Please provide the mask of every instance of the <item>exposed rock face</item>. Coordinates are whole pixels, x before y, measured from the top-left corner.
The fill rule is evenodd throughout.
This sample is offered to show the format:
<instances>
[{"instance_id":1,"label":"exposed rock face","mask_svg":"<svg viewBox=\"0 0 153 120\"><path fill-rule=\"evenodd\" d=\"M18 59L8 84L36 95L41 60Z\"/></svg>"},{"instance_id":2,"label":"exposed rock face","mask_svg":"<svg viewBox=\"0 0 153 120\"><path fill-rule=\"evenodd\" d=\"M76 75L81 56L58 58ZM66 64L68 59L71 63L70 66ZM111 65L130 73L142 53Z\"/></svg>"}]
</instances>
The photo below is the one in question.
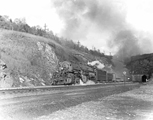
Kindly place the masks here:
<instances>
[{"instance_id":1,"label":"exposed rock face","mask_svg":"<svg viewBox=\"0 0 153 120\"><path fill-rule=\"evenodd\" d=\"M35 72L35 77L40 81L40 85L49 85L53 82L51 80L53 73L57 70L58 64L58 60L57 56L56 56L54 51L49 45L45 43L37 42L38 51L34 53L34 56L32 58L32 62L31 60L32 66L35 69L34 74Z\"/></svg>"},{"instance_id":2,"label":"exposed rock face","mask_svg":"<svg viewBox=\"0 0 153 120\"><path fill-rule=\"evenodd\" d=\"M57 56L56 56L54 51L48 44L37 42L38 48L38 49L41 53L42 58L44 59L46 63L46 67L49 67L50 71L52 72L56 70L57 68L58 63L58 59Z\"/></svg>"},{"instance_id":3,"label":"exposed rock face","mask_svg":"<svg viewBox=\"0 0 153 120\"><path fill-rule=\"evenodd\" d=\"M30 60L29 58L31 64L29 68L28 69L29 71L27 76L23 75L20 74L19 77L20 86L40 86L51 85L52 83L52 79L51 79L53 74L57 69L58 63L58 59L56 55L55 54L54 50L46 43L41 42L37 42L37 48L33 53L31 57L30 55Z\"/></svg>"},{"instance_id":4,"label":"exposed rock face","mask_svg":"<svg viewBox=\"0 0 153 120\"><path fill-rule=\"evenodd\" d=\"M11 76L7 71L6 73L7 66L1 59L0 62L0 88L8 88L12 87L13 83L13 78Z\"/></svg>"},{"instance_id":5,"label":"exposed rock face","mask_svg":"<svg viewBox=\"0 0 153 120\"><path fill-rule=\"evenodd\" d=\"M58 66L58 59L54 51L54 47L59 47L59 45L53 41L45 38L32 35L13 31L7 31L2 33L2 31L1 30L0 41L0 61L1 59L0 63L0 88L13 87L20 87L27 86L31 87L36 86L42 86L51 85L52 83L52 77ZM62 48L60 45L60 50L62 50Z\"/></svg>"},{"instance_id":6,"label":"exposed rock face","mask_svg":"<svg viewBox=\"0 0 153 120\"><path fill-rule=\"evenodd\" d=\"M9 49L4 46L3 51L1 49L3 48L0 48L1 59L0 62L0 88L17 87L22 87L27 86L31 87L36 86L40 86L51 85L52 83L52 79L51 79L53 74L56 70L58 66L58 59L52 47L47 44L48 43L40 42L30 42L29 44L27 40L24 44L21 40L22 44L18 42L19 43L11 43L15 46L13 47L15 48ZM5 63L2 61L3 60L7 63Z\"/></svg>"}]
</instances>

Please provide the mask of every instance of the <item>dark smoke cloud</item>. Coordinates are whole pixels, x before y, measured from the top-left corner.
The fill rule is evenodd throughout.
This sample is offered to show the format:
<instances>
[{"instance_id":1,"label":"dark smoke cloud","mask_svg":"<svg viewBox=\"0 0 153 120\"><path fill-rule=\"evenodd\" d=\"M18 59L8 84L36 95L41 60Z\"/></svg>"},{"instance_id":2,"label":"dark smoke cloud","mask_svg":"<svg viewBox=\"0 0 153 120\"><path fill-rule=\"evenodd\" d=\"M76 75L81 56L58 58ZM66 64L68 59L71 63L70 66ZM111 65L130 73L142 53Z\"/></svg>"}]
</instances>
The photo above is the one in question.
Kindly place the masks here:
<instances>
[{"instance_id":1,"label":"dark smoke cloud","mask_svg":"<svg viewBox=\"0 0 153 120\"><path fill-rule=\"evenodd\" d=\"M62 32L62 36L67 37L65 38L76 40L80 40L87 43L88 42L92 44L96 44L93 46L101 48L99 47L103 46L105 49L105 46L103 45L107 45L106 49L107 48L112 49L117 48L116 53L113 58L113 61L115 65L114 71L118 77L123 77L123 71L125 70L124 65L123 63L125 59L134 55L141 54L150 51L148 46L151 45L150 41L151 41L148 37L142 36L144 35L136 31L130 26L126 23L126 8L124 4L123 0L56 0L53 2L53 6L57 9L56 10L60 17L64 22L65 23L65 27L63 31Z\"/></svg>"},{"instance_id":2,"label":"dark smoke cloud","mask_svg":"<svg viewBox=\"0 0 153 120\"><path fill-rule=\"evenodd\" d=\"M108 1L104 0L100 0L102 1L90 1L89 5L88 6L88 10L90 10L86 13L86 17L88 20L88 17L91 21L96 23L98 27L102 27L104 29L110 29L108 30L116 29L124 27L125 21L125 17L123 13L125 11L122 11L118 5L114 3L113 5L113 1L107 0Z\"/></svg>"},{"instance_id":3,"label":"dark smoke cloud","mask_svg":"<svg viewBox=\"0 0 153 120\"><path fill-rule=\"evenodd\" d=\"M63 20L65 23L65 28L62 35L69 38L76 39L80 38L81 39L85 38L87 35L93 32L95 32L90 29L94 26L99 30L99 32L108 31L115 31L124 28L125 22L125 11L121 9L120 3L116 2L114 1L116 0L55 0L53 4L57 11L59 15Z\"/></svg>"},{"instance_id":4,"label":"dark smoke cloud","mask_svg":"<svg viewBox=\"0 0 153 120\"><path fill-rule=\"evenodd\" d=\"M118 49L119 49L116 55L123 60L131 56L138 55L136 54L141 54L142 52L142 51L138 43L139 42L137 37L135 36L133 31L131 30L123 30L119 32L116 36L113 42L114 42L115 45L118 45Z\"/></svg>"},{"instance_id":5,"label":"dark smoke cloud","mask_svg":"<svg viewBox=\"0 0 153 120\"><path fill-rule=\"evenodd\" d=\"M116 56L123 59L134 55L140 54L144 52L145 51L140 48L144 45L146 45L142 42L143 40L140 41L138 36L137 38L136 33L126 22L126 11L125 6L123 0L54 0L53 5L53 7L55 7L58 14L65 24L65 27L62 32L62 36L63 36L69 39L78 40L85 40L89 39L89 42L98 40L97 43L99 44L95 47L100 47L100 45L102 45L103 41L107 42L106 46L111 49L113 48L117 48L117 51ZM100 41L101 39L101 44L100 44L99 39ZM95 40L92 39L94 38Z\"/></svg>"}]
</instances>

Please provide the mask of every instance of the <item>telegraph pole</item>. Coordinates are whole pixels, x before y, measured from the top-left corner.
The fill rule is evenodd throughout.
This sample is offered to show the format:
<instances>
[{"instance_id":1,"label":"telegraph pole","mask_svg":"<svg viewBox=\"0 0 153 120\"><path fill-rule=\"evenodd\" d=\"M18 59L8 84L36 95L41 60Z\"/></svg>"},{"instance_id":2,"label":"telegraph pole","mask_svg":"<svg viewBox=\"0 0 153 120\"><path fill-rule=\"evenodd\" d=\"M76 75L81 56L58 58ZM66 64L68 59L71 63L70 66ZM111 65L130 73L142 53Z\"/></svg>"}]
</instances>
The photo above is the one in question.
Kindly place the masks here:
<instances>
[{"instance_id":1,"label":"telegraph pole","mask_svg":"<svg viewBox=\"0 0 153 120\"><path fill-rule=\"evenodd\" d=\"M124 86L125 85L126 75L126 71L124 71L123 73L124 77L123 75L124 82Z\"/></svg>"},{"instance_id":2,"label":"telegraph pole","mask_svg":"<svg viewBox=\"0 0 153 120\"><path fill-rule=\"evenodd\" d=\"M44 28L45 32L47 29L47 25L45 23Z\"/></svg>"}]
</instances>

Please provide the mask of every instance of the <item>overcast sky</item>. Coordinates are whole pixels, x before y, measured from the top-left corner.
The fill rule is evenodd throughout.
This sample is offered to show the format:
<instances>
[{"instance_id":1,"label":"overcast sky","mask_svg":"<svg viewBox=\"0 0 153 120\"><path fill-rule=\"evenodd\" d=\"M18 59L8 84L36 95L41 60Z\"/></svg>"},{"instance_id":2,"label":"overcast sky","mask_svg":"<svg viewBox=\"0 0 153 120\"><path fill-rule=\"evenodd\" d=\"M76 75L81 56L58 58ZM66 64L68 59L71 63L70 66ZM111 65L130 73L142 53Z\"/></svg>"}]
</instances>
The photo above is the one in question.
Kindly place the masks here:
<instances>
[{"instance_id":1,"label":"overcast sky","mask_svg":"<svg viewBox=\"0 0 153 120\"><path fill-rule=\"evenodd\" d=\"M113 54L117 50L114 45L112 48L108 47L108 39L112 39L109 37L112 36L112 32L107 32L110 30L110 26L106 25L107 29L106 31L104 28L100 30L96 23L97 21L92 22L90 16L84 16L88 10L89 9L94 6L89 5L87 5L91 3L91 0L82 0L86 2L83 3L87 3L85 7L83 5L83 7L88 9L85 9L79 8L81 10L77 11L77 15L74 11L75 16L70 16L73 17L78 17L80 22L81 23L77 24L79 28L79 32L76 27L74 31L76 34L71 35L71 29L67 27L74 27L67 25L69 21L71 23L75 23L66 18L71 17L69 16L65 16L62 14L70 15L68 14L71 10L75 9L76 5L73 3L77 1L77 0L23 0L0 0L1 5L0 10L0 15L7 15L11 18L13 19L18 18L26 18L26 21L30 26L39 25L43 27L45 23L46 23L50 30L51 30L56 34L61 35L65 37L68 37L68 39L74 39L74 41L80 40L82 44L83 44L90 48L94 46L102 51L106 51L107 53L112 52ZM108 0L109 1L110 3L115 1L117 4L124 5L124 8L121 7L121 9L124 9L123 15L125 19L126 25L128 25L132 28L150 35L151 36L153 32L153 0ZM106 2L107 0L106 0L102 0L104 5L105 3L108 7L110 5ZM82 6L81 2L83 1L78 0L79 2L79 7L81 7ZM82 28L83 27L79 27L79 25L87 25ZM109 18L108 23L113 21ZM68 34L66 30L70 31L70 35ZM119 24L115 22L114 21L115 25ZM114 24L111 26L116 27ZM63 5L63 1L67 1L64 3ZM74 1L72 2L66 2L68 1ZM64 11L64 13L60 11L60 10ZM99 16L98 19L102 19ZM105 22L107 24L107 19ZM61 5L60 3L62 3L62 7ZM117 19L114 17L113 15L114 19ZM70 11L68 9L70 8ZM77 19L72 19L75 20ZM103 27L105 26L100 26ZM78 9L78 5L77 8Z\"/></svg>"},{"instance_id":2,"label":"overcast sky","mask_svg":"<svg viewBox=\"0 0 153 120\"><path fill-rule=\"evenodd\" d=\"M0 14L3 15L7 15L11 18L13 19L18 18L26 18L26 21L29 25L33 26L34 25L41 25L39 26L43 27L45 23L46 23L49 28L50 29L55 33L59 33L63 26L62 22L59 18L55 11L56 10L51 7L51 0L0 0L1 5L0 10Z\"/></svg>"}]
</instances>

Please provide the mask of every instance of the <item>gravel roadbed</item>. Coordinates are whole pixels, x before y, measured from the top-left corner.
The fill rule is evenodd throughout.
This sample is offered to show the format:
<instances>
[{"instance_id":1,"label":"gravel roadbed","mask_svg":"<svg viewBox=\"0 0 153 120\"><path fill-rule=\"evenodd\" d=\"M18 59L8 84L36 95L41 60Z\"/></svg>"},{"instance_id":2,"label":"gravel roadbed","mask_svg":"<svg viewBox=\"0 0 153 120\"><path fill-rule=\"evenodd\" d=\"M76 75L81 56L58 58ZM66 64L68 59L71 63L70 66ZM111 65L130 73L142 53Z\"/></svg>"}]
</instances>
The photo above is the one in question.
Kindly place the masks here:
<instances>
[{"instance_id":1,"label":"gravel roadbed","mask_svg":"<svg viewBox=\"0 0 153 120\"><path fill-rule=\"evenodd\" d=\"M96 101L92 101L80 104L76 106L57 111L51 114L46 116L42 116L38 118L35 118L35 120L153 120L153 84L150 82L146 84L142 84L142 85L140 88L129 91L124 93L118 94L103 98L99 99Z\"/></svg>"}]
</instances>

